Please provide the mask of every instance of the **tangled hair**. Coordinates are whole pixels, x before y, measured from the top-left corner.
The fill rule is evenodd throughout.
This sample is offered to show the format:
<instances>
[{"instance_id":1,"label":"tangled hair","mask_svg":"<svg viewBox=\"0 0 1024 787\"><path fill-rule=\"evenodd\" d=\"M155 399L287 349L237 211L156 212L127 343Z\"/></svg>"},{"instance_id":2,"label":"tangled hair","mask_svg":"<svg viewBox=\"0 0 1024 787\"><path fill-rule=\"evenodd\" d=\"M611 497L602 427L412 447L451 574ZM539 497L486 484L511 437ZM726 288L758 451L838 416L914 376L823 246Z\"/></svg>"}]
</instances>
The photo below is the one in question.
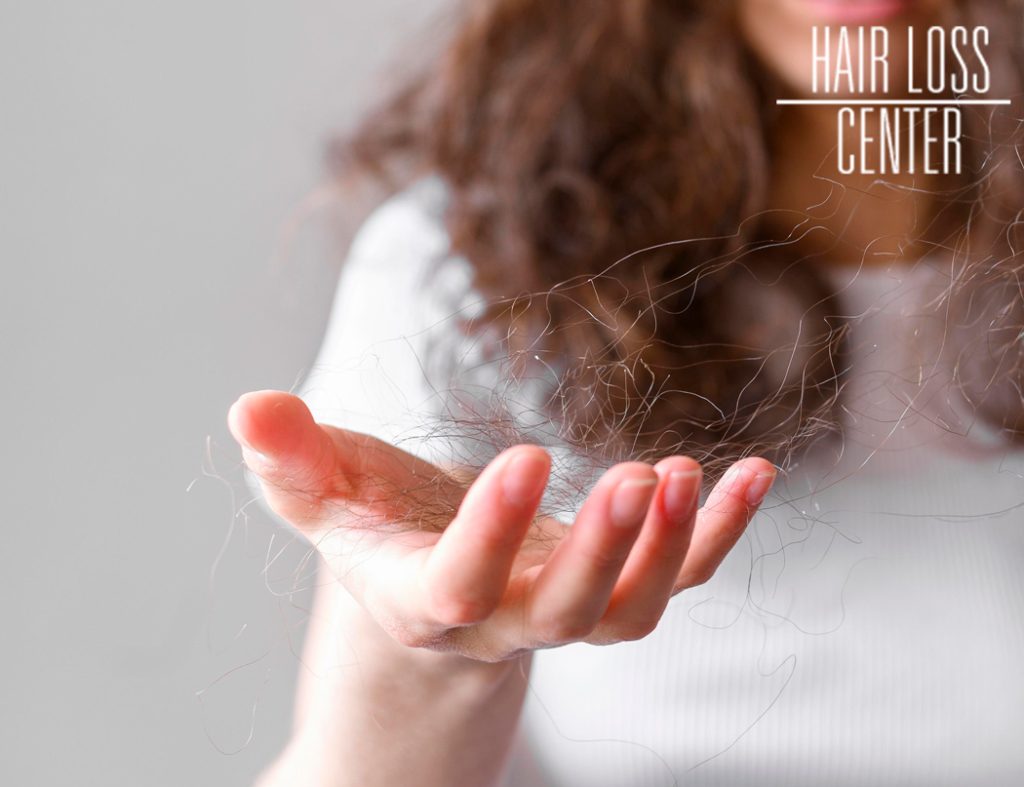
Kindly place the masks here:
<instances>
[{"instance_id":1,"label":"tangled hair","mask_svg":"<svg viewBox=\"0 0 1024 787\"><path fill-rule=\"evenodd\" d=\"M708 0L643 0L583 3L572 0L471 0L442 49L332 150L338 173L368 172L397 186L427 172L443 177L450 195L445 219L453 250L471 263L475 287L490 299L490 311L470 329L502 326L502 351L520 376L547 369L557 381L544 401L563 438L587 452L614 459L679 451L721 465L755 453L782 464L798 449L836 430L836 411L844 381L846 328L819 265L795 252L794 236L769 238L759 217L765 214L777 87L742 44L731 3ZM944 315L940 344L957 391L1010 442L1024 437L1024 352L1019 225L1024 190L1017 121L974 111L965 115L965 180L937 196L927 242L954 259L941 301L930 305ZM957 4L958 22L990 25L993 86L1004 96L1018 96L1024 39L1018 3L977 0Z\"/></svg>"}]
</instances>

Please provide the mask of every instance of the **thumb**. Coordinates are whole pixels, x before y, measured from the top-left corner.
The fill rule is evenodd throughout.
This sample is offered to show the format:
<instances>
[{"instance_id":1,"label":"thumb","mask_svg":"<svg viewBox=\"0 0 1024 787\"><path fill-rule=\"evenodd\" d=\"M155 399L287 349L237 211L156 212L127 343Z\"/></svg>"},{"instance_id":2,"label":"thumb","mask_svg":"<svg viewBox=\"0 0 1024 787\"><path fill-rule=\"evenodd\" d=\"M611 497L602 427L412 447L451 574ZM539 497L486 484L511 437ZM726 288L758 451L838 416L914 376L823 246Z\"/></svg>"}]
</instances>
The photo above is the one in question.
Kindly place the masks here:
<instances>
[{"instance_id":1,"label":"thumb","mask_svg":"<svg viewBox=\"0 0 1024 787\"><path fill-rule=\"evenodd\" d=\"M444 521L461 497L461 486L429 463L373 437L316 423L306 404L296 396L280 391L266 390L244 394L229 408L228 427L243 449L243 459L259 479L269 507L296 527L304 530L352 523L355 514L359 525L407 522L414 515L423 522L432 512Z\"/></svg>"},{"instance_id":2,"label":"thumb","mask_svg":"<svg viewBox=\"0 0 1024 787\"><path fill-rule=\"evenodd\" d=\"M244 394L228 409L228 428L241 446L244 460L259 480L268 504L277 513L294 525L302 527L320 519L324 501L345 495L350 490L340 469L331 439L315 422L307 406L297 397L280 391L264 390Z\"/></svg>"}]
</instances>

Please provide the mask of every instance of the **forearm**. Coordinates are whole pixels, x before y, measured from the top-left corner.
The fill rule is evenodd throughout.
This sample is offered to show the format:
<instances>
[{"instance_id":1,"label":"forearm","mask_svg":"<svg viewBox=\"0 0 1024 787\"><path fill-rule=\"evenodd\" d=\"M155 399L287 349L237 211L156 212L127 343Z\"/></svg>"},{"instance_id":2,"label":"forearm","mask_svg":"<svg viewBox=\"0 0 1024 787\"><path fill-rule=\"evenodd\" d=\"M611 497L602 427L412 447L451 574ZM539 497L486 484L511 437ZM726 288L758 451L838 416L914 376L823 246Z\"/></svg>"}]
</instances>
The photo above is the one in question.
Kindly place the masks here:
<instances>
[{"instance_id":1,"label":"forearm","mask_svg":"<svg viewBox=\"0 0 1024 787\"><path fill-rule=\"evenodd\" d=\"M491 787L502 771L520 714L529 672L529 657L496 664L474 663L456 656L403 647L390 638L340 587L327 583L319 589L308 633L300 679L294 735L285 752L260 781L260 787L297 784L334 787L415 784L425 787L459 785Z\"/></svg>"}]
</instances>

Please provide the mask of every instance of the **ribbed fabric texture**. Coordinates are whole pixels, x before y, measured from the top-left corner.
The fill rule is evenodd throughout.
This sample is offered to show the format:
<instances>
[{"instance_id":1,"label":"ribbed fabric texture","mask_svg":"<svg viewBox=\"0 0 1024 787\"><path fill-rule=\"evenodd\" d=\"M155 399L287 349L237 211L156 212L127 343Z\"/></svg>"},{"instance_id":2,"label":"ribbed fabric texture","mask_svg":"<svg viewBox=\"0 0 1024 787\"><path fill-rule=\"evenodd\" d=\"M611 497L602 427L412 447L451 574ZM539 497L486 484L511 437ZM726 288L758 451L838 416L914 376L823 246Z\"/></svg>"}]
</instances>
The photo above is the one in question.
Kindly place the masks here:
<instances>
[{"instance_id":1,"label":"ribbed fabric texture","mask_svg":"<svg viewBox=\"0 0 1024 787\"><path fill-rule=\"evenodd\" d=\"M746 535L710 583L675 596L656 632L641 641L605 647L574 645L537 653L518 743L506 781L508 787L634 787L772 785L1024 785L1024 456L997 446L946 394L948 379L914 340L931 324L920 303L940 278L923 263L884 271L841 268L831 273L846 316L855 317L851 382L845 394L844 451L813 454L780 478ZM447 243L440 217L445 194L438 181L424 181L381 207L359 234L344 272L321 353L300 391L319 420L369 432L441 462L447 441L431 440L429 423L438 406L438 391L425 381L421 364L433 335L452 330L451 304L472 308L464 264L451 259L430 287L423 286L436 263L446 261Z\"/></svg>"}]
</instances>

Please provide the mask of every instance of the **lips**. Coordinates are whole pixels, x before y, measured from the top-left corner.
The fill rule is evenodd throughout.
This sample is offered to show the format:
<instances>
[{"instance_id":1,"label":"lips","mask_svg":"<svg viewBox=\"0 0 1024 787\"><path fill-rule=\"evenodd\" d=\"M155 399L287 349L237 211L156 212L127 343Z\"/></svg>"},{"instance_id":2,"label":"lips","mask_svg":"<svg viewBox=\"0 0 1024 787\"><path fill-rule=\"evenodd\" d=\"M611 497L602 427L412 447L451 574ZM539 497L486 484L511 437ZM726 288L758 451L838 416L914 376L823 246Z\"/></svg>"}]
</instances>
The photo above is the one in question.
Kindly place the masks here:
<instances>
[{"instance_id":1,"label":"lips","mask_svg":"<svg viewBox=\"0 0 1024 787\"><path fill-rule=\"evenodd\" d=\"M822 22L838 24L865 24L882 23L906 13L912 9L916 0L806 0L807 4L812 7L816 15Z\"/></svg>"}]
</instances>

